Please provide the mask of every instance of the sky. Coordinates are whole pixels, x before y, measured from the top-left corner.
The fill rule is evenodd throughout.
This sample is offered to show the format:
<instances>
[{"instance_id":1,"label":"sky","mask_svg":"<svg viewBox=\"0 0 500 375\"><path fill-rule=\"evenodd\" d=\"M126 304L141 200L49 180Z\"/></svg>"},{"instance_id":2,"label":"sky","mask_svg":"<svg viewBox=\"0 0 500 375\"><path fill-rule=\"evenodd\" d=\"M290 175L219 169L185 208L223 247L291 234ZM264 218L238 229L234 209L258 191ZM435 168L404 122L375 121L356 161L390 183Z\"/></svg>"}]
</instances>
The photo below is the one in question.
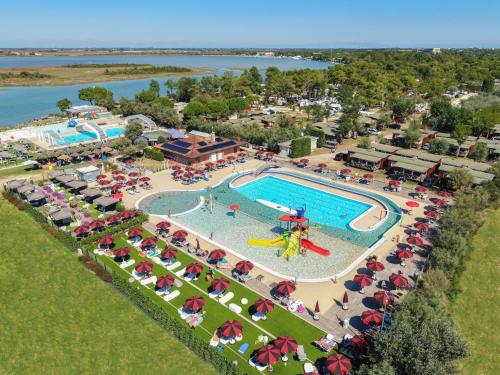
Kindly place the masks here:
<instances>
[{"instance_id":1,"label":"sky","mask_svg":"<svg viewBox=\"0 0 500 375\"><path fill-rule=\"evenodd\" d=\"M0 48L27 47L100 47L169 48L230 47L280 48L304 47L315 48L440 47L500 47L500 0L253 0L184 0L180 1L162 0L104 0L68 1L56 0L16 1L0 0L1 17L0 28Z\"/></svg>"}]
</instances>

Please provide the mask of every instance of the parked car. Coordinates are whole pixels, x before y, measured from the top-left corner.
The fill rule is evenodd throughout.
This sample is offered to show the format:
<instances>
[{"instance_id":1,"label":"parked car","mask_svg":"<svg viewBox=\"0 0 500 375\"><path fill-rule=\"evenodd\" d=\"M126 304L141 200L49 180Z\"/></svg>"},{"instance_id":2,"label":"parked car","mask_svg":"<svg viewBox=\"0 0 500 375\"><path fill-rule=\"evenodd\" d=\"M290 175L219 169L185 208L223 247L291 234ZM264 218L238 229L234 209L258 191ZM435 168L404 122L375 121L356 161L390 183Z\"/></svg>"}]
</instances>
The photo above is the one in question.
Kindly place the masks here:
<instances>
[{"instance_id":1,"label":"parked car","mask_svg":"<svg viewBox=\"0 0 500 375\"><path fill-rule=\"evenodd\" d=\"M347 154L339 152L335 155L334 160L338 161L342 161L346 160L347 156Z\"/></svg>"},{"instance_id":2,"label":"parked car","mask_svg":"<svg viewBox=\"0 0 500 375\"><path fill-rule=\"evenodd\" d=\"M372 135L380 135L381 133L380 131L374 128L370 128L366 129L367 134Z\"/></svg>"}]
</instances>

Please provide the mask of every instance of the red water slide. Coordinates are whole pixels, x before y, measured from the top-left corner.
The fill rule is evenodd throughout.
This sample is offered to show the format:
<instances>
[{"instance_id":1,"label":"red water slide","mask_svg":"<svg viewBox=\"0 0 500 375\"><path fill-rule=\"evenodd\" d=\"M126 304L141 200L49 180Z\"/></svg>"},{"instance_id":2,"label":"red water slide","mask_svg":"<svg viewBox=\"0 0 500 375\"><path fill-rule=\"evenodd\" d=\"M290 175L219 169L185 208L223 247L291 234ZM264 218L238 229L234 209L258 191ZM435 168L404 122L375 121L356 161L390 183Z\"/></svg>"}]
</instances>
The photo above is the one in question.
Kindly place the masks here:
<instances>
[{"instance_id":1,"label":"red water slide","mask_svg":"<svg viewBox=\"0 0 500 375\"><path fill-rule=\"evenodd\" d=\"M318 246L311 241L307 239L301 239L301 245L302 247L315 252L319 254L324 256L328 256L330 255L330 251L329 250Z\"/></svg>"}]
</instances>

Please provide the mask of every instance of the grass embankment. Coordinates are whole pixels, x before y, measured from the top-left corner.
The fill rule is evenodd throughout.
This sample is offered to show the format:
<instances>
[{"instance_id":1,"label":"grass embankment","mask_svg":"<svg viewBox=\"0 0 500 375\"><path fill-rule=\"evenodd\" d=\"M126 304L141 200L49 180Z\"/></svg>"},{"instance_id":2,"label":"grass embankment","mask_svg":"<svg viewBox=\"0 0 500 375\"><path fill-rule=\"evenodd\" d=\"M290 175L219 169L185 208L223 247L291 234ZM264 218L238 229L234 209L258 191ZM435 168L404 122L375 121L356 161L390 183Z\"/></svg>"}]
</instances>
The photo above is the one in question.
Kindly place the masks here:
<instances>
[{"instance_id":1,"label":"grass embankment","mask_svg":"<svg viewBox=\"0 0 500 375\"><path fill-rule=\"evenodd\" d=\"M187 76L204 73L208 69L198 68L187 68L171 66L156 66L145 64L77 64L79 65L21 67L11 68L0 68L0 86L55 86L103 82L121 80L128 80L160 77L183 76Z\"/></svg>"},{"instance_id":2,"label":"grass embankment","mask_svg":"<svg viewBox=\"0 0 500 375\"><path fill-rule=\"evenodd\" d=\"M0 282L2 289L0 300L0 374L45 373L50 374L95 373L158 373L173 374L190 372L204 374L215 374L214 370L164 331L112 288L86 270L76 258L45 232L30 218L0 198L0 236L2 240L0 255Z\"/></svg>"},{"instance_id":3,"label":"grass embankment","mask_svg":"<svg viewBox=\"0 0 500 375\"><path fill-rule=\"evenodd\" d=\"M451 307L453 318L459 329L470 345L471 355L460 364L463 374L474 374L479 375L500 373L500 366L498 360L498 348L500 344L499 336L495 332L500 323L500 296L498 286L500 254L498 250L498 245L500 222L500 209L488 213L485 223L475 236L472 245L474 249L466 264L466 268L461 277L460 284L461 291L458 295L456 300Z\"/></svg>"}]
</instances>

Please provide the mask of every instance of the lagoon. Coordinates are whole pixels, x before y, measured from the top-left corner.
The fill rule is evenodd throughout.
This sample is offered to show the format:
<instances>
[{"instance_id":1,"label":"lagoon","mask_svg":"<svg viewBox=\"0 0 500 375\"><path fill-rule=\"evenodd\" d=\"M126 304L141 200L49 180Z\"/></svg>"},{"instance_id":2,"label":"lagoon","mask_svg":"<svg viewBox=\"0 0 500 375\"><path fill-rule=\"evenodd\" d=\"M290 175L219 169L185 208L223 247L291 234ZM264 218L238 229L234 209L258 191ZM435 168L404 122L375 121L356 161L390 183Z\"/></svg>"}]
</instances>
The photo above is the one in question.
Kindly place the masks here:
<instances>
[{"instance_id":1,"label":"lagoon","mask_svg":"<svg viewBox=\"0 0 500 375\"><path fill-rule=\"evenodd\" d=\"M69 64L103 64L120 63L166 65L180 66L192 68L204 68L209 69L211 73L221 74L226 71L232 71L236 74L240 74L241 70L255 66L262 71L271 66L284 70L301 69L305 68L314 69L324 69L331 65L325 62L306 60L296 60L289 58L277 58L246 56L160 55L121 56L41 56L19 57L0 57L0 67L45 66L59 66ZM43 87L18 87L0 88L0 127L7 127L52 113L58 112L56 101L67 96L74 104L82 104L77 97L78 90L90 84L80 84L78 85ZM115 81L98 84L114 92L116 100L123 96L130 98L136 93L148 86L150 79ZM168 78L155 78L162 82ZM167 77L176 81L179 77Z\"/></svg>"}]
</instances>

